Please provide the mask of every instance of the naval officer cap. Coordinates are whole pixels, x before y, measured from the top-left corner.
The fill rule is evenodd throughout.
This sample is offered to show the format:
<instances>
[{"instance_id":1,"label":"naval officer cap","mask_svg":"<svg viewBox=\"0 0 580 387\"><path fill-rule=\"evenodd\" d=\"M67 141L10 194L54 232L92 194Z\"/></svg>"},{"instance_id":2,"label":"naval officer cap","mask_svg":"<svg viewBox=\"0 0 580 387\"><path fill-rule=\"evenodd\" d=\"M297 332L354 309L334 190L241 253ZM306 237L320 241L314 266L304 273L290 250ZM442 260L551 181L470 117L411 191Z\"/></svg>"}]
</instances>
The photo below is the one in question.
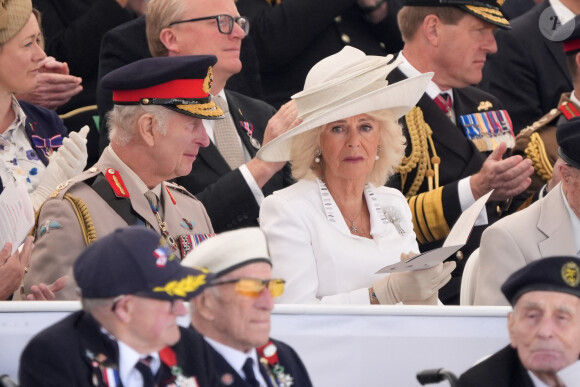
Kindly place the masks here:
<instances>
[{"instance_id":1,"label":"naval officer cap","mask_svg":"<svg viewBox=\"0 0 580 387\"><path fill-rule=\"evenodd\" d=\"M573 256L555 256L540 259L532 262L515 272L505 281L501 288L502 292L511 305L515 305L518 299L524 294L531 291L546 291L561 292L570 294L580 297L580 259Z\"/></svg>"},{"instance_id":2,"label":"naval officer cap","mask_svg":"<svg viewBox=\"0 0 580 387\"><path fill-rule=\"evenodd\" d=\"M505 29L510 29L511 27L509 22L501 10L504 0L403 0L403 6L445 7L456 7L484 21Z\"/></svg>"},{"instance_id":3,"label":"naval officer cap","mask_svg":"<svg viewBox=\"0 0 580 387\"><path fill-rule=\"evenodd\" d=\"M112 298L122 295L135 295L143 297L170 301L179 299L189 300L204 290L208 282L213 279L213 275L206 270L182 266L178 257L167 247L163 238L155 232L142 226L131 226L118 229L106 236L99 239L85 249L74 263L74 275L82 298Z\"/></svg>"},{"instance_id":4,"label":"naval officer cap","mask_svg":"<svg viewBox=\"0 0 580 387\"><path fill-rule=\"evenodd\" d=\"M577 169L580 169L580 117L574 117L569 120L557 126L556 137L559 146L558 153L559 155L565 163Z\"/></svg>"},{"instance_id":5,"label":"naval officer cap","mask_svg":"<svg viewBox=\"0 0 580 387\"><path fill-rule=\"evenodd\" d=\"M162 106L182 114L203 119L218 119L223 118L223 112L212 100L210 92L213 81L213 72L212 67L218 61L214 55L198 55L194 56L160 57L143 59L114 70L101 79L102 87L113 91L113 103L120 105L155 105Z\"/></svg>"},{"instance_id":6,"label":"naval officer cap","mask_svg":"<svg viewBox=\"0 0 580 387\"><path fill-rule=\"evenodd\" d=\"M205 240L187 255L181 264L190 267L203 267L214 273L218 277L222 276L246 265L258 262L264 262L272 265L267 246L266 238L263 232L257 227L239 229L222 233Z\"/></svg>"}]
</instances>

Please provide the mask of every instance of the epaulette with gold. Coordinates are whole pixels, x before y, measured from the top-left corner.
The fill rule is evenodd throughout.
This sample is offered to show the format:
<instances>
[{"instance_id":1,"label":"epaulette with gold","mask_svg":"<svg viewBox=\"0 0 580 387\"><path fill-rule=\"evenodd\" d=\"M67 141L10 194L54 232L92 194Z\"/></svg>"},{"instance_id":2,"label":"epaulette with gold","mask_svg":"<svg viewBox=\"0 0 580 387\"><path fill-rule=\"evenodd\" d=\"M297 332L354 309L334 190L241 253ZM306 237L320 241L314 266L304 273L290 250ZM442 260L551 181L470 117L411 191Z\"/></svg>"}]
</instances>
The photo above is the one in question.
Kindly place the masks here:
<instances>
[{"instance_id":1,"label":"epaulette with gold","mask_svg":"<svg viewBox=\"0 0 580 387\"><path fill-rule=\"evenodd\" d=\"M439 188L439 165L441 161L437 155L434 143L432 137L433 132L429 124L425 121L422 109L416 106L405 115L405 120L410 139L411 153L403 158L400 165L395 169L401 175L401 186L404 191L407 177L410 172L416 169L415 177L409 189L404 195L408 198L416 195L424 180L427 176L429 191ZM432 155L430 157L430 149Z\"/></svg>"}]
</instances>

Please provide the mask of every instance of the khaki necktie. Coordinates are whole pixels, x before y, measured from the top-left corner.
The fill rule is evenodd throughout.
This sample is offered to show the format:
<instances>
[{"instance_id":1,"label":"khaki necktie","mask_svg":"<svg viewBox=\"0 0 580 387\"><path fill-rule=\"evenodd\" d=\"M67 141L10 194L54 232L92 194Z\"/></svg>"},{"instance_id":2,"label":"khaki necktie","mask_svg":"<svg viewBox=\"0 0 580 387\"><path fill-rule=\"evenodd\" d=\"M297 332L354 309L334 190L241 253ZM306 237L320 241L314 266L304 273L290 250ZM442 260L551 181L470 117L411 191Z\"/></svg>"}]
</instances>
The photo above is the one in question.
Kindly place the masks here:
<instances>
[{"instance_id":1,"label":"khaki necktie","mask_svg":"<svg viewBox=\"0 0 580 387\"><path fill-rule=\"evenodd\" d=\"M160 219L163 219L163 214L160 205L158 196L152 191L150 190L145 193L145 196L151 205L151 206L154 207L153 213L157 212L159 215Z\"/></svg>"},{"instance_id":2,"label":"khaki necktie","mask_svg":"<svg viewBox=\"0 0 580 387\"><path fill-rule=\"evenodd\" d=\"M214 96L213 101L224 111L225 119L215 120L214 133L215 143L218 149L232 170L235 169L245 163L245 157L239 141L238 134L229 111L226 101L219 96Z\"/></svg>"}]
</instances>

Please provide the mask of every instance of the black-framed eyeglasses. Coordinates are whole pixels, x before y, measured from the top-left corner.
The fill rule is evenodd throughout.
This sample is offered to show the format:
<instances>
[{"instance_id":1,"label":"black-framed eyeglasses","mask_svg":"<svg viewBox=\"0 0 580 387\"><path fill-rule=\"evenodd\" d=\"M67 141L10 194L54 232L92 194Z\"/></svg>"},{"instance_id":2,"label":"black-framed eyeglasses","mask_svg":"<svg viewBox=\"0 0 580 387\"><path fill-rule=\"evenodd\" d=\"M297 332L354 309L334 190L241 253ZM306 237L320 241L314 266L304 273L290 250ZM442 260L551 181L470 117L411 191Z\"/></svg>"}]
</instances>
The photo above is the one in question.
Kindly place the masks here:
<instances>
[{"instance_id":1,"label":"black-framed eyeglasses","mask_svg":"<svg viewBox=\"0 0 580 387\"><path fill-rule=\"evenodd\" d=\"M174 25L178 24L208 20L215 19L217 22L218 29L220 33L225 34L231 34L234 26L234 22L241 27L245 34L248 35L250 27L250 22L248 18L242 16L233 18L231 15L223 14L211 16L171 22L169 25L170 27Z\"/></svg>"},{"instance_id":2,"label":"black-framed eyeglasses","mask_svg":"<svg viewBox=\"0 0 580 387\"><path fill-rule=\"evenodd\" d=\"M264 280L256 278L246 277L241 278L210 283L208 286L217 286L227 284L235 284L235 291L239 294L249 297L255 298L260 296L264 288L267 288L271 295L275 298L283 294L285 286L285 279L274 279Z\"/></svg>"}]
</instances>

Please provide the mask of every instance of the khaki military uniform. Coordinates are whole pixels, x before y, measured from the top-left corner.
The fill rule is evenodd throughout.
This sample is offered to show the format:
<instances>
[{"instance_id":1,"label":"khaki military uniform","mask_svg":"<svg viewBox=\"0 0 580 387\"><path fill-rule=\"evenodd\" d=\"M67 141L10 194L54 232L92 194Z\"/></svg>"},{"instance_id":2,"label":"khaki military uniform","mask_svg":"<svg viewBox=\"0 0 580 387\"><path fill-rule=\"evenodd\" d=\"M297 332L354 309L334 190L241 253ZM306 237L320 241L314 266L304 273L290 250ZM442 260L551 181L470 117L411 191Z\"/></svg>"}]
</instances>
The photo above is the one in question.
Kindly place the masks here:
<instances>
[{"instance_id":1,"label":"khaki military uniform","mask_svg":"<svg viewBox=\"0 0 580 387\"><path fill-rule=\"evenodd\" d=\"M516 138L516 144L513 150L513 154L519 154L532 160L534 168L534 172L531 185L527 188L527 194L532 195L542 187L552 177L553 167L558 157L558 145L556 139L556 131L557 125L573 117L580 115L580 109L570 99L570 93L563 93L557 107L532 124L521 131Z\"/></svg>"},{"instance_id":2,"label":"khaki military uniform","mask_svg":"<svg viewBox=\"0 0 580 387\"><path fill-rule=\"evenodd\" d=\"M73 262L86 246L116 229L130 225L145 225L162 234L159 223L149 203L134 181L126 174L119 172L123 167L107 147L96 165L59 187L43 205L37 215L37 222L33 231L35 238L35 247L32 255L30 268L24 282L26 294L30 291L30 286L40 283L51 283L63 275L70 276L67 287L57 294L57 299L68 300L77 298L72 272ZM160 200L161 212L167 227L168 235L179 241L179 236L191 236L201 239L213 232L212 225L203 205L190 193L181 186L163 181ZM111 184L103 176L111 169L116 172L117 177ZM122 191L125 197L119 196L114 191ZM180 249L176 248L176 253L180 256Z\"/></svg>"}]
</instances>

